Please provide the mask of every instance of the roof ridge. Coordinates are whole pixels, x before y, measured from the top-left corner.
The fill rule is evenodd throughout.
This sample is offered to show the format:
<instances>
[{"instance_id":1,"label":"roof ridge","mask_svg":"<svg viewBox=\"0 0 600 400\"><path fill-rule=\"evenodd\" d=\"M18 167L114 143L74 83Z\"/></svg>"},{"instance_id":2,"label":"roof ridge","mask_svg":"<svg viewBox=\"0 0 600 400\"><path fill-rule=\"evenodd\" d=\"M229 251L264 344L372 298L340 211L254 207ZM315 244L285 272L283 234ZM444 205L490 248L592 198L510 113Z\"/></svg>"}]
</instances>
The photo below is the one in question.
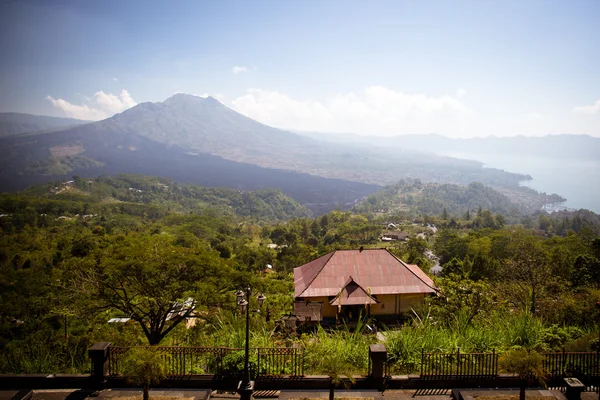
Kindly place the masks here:
<instances>
[{"instance_id":1,"label":"roof ridge","mask_svg":"<svg viewBox=\"0 0 600 400\"><path fill-rule=\"evenodd\" d=\"M439 289L435 287L430 285L426 282L420 277L410 268L408 266L404 261L399 258L387 249L385 249L389 254L397 260L411 273L427 286L437 292L439 291ZM419 268L420 268L418 265L414 264L415 265Z\"/></svg>"},{"instance_id":2,"label":"roof ridge","mask_svg":"<svg viewBox=\"0 0 600 400\"><path fill-rule=\"evenodd\" d=\"M303 291L295 297L301 297L303 293L307 290L321 272L325 266L337 250L334 250L334 251L321 257L325 257L329 254L329 258L327 258L315 275L314 275L310 281L305 287Z\"/></svg>"}]
</instances>

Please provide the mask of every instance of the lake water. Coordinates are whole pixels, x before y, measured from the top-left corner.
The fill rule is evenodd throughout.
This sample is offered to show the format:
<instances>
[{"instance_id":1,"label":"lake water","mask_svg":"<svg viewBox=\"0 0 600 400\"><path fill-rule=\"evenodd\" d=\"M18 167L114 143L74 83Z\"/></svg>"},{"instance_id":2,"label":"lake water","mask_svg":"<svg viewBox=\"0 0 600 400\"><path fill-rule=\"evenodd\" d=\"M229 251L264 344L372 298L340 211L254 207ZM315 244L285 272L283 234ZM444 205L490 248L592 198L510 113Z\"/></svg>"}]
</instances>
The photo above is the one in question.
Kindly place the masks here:
<instances>
[{"instance_id":1,"label":"lake water","mask_svg":"<svg viewBox=\"0 0 600 400\"><path fill-rule=\"evenodd\" d=\"M527 186L540 192L545 192L549 194L556 193L567 199L563 206L576 209L584 208L600 214L600 160L587 160L560 158L529 157L488 154L454 153L446 153L445 156L481 161L487 167L502 169L509 172L525 173L531 175L534 180L521 182L522 186Z\"/></svg>"}]
</instances>

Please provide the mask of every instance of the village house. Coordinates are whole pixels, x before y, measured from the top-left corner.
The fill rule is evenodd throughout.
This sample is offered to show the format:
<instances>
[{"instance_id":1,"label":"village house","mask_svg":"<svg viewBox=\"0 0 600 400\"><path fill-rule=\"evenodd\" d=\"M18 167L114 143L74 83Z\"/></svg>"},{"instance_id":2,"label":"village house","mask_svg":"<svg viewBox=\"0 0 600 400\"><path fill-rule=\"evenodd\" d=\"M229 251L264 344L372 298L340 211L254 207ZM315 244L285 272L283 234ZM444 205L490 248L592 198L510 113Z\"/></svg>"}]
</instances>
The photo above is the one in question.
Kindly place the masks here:
<instances>
[{"instance_id":1,"label":"village house","mask_svg":"<svg viewBox=\"0 0 600 400\"><path fill-rule=\"evenodd\" d=\"M396 240L405 241L408 239L409 235L408 233L400 231L387 231L389 232L384 232L382 235L382 240Z\"/></svg>"},{"instance_id":2,"label":"village house","mask_svg":"<svg viewBox=\"0 0 600 400\"><path fill-rule=\"evenodd\" d=\"M337 250L294 269L294 312L300 321L334 321L340 318L347 320L356 319L360 314L369 315L378 319L397 319L413 307L424 302L426 296L438 293L432 280L416 265L407 264L385 249L367 249L365 250Z\"/></svg>"}]
</instances>

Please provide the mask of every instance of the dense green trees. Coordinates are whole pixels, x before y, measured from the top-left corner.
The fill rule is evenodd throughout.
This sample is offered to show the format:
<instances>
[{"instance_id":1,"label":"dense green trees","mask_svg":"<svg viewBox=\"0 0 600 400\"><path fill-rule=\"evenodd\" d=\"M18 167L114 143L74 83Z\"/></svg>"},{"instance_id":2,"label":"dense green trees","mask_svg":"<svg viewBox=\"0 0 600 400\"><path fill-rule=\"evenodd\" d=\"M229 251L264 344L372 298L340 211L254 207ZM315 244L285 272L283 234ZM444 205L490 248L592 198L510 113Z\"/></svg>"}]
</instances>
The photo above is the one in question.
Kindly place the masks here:
<instances>
[{"instance_id":1,"label":"dense green trees","mask_svg":"<svg viewBox=\"0 0 600 400\"><path fill-rule=\"evenodd\" d=\"M137 322L151 345L159 344L165 336L179 324L192 314L197 305L217 301L221 291L234 286L228 280L231 275L229 268L215 253L201 246L176 246L166 234L140 237L122 237L111 243L106 243L102 249L92 252L86 257L70 262L67 275L71 278L70 287L80 292L88 298L84 306L94 311L105 309L116 310Z\"/></svg>"},{"instance_id":2,"label":"dense green trees","mask_svg":"<svg viewBox=\"0 0 600 400\"><path fill-rule=\"evenodd\" d=\"M238 319L233 294L239 285L249 285L266 294L272 320L292 310L293 268L336 249L386 246L406 262L419 265L426 273L437 255L444 271L436 281L442 295L414 312L415 322L405 328L407 333L391 334L390 348L410 361L417 346L452 351L457 347L478 351L517 346L546 349L567 345L579 350L590 348L596 301L600 301L600 219L587 212L536 215L522 225L508 224L516 218L470 204L464 211L447 207L447 220L432 216L415 216L412 212L423 204L421 195L411 194L413 210L396 210L391 214L336 211L314 218L307 217L304 209L274 190L253 193L179 185L163 179L134 176L89 180L79 177L68 190L60 183L0 197L0 371L38 372L76 371L87 366L86 347L93 340L108 340L121 345L168 343L238 345L243 326ZM412 234L408 242L382 243L379 238L391 220ZM253 343L271 345L270 326L256 318L252 322L258 333ZM366 361L358 350L345 349L352 365L362 365ZM180 321L192 311L199 317L197 326L187 330ZM132 322L119 326L106 323L112 317L131 317ZM410 187L424 194L428 185L410 181ZM474 184L466 190L487 194L487 189ZM366 200L376 212L381 197ZM218 321L226 319L228 329L221 329ZM468 220L459 216L469 212ZM229 329L234 337L223 334Z\"/></svg>"}]
</instances>

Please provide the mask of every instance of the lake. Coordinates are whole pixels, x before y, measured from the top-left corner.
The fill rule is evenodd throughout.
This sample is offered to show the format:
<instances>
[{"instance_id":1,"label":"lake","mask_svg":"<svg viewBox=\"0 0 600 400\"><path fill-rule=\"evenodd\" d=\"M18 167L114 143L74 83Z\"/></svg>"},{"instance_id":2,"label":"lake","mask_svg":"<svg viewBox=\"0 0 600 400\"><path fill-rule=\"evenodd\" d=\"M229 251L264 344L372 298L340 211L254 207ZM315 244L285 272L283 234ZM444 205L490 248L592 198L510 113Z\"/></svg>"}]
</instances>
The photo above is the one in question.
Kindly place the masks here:
<instances>
[{"instance_id":1,"label":"lake","mask_svg":"<svg viewBox=\"0 0 600 400\"><path fill-rule=\"evenodd\" d=\"M496 168L511 172L530 174L534 180L521 182L521 185L526 186L541 192L545 192L549 194L556 193L567 199L562 205L569 208L579 209L584 208L600 214L600 160L590 160L563 158L555 158L512 156L500 154L448 153L442 155L464 159L476 160L484 163L485 167Z\"/></svg>"}]
</instances>

